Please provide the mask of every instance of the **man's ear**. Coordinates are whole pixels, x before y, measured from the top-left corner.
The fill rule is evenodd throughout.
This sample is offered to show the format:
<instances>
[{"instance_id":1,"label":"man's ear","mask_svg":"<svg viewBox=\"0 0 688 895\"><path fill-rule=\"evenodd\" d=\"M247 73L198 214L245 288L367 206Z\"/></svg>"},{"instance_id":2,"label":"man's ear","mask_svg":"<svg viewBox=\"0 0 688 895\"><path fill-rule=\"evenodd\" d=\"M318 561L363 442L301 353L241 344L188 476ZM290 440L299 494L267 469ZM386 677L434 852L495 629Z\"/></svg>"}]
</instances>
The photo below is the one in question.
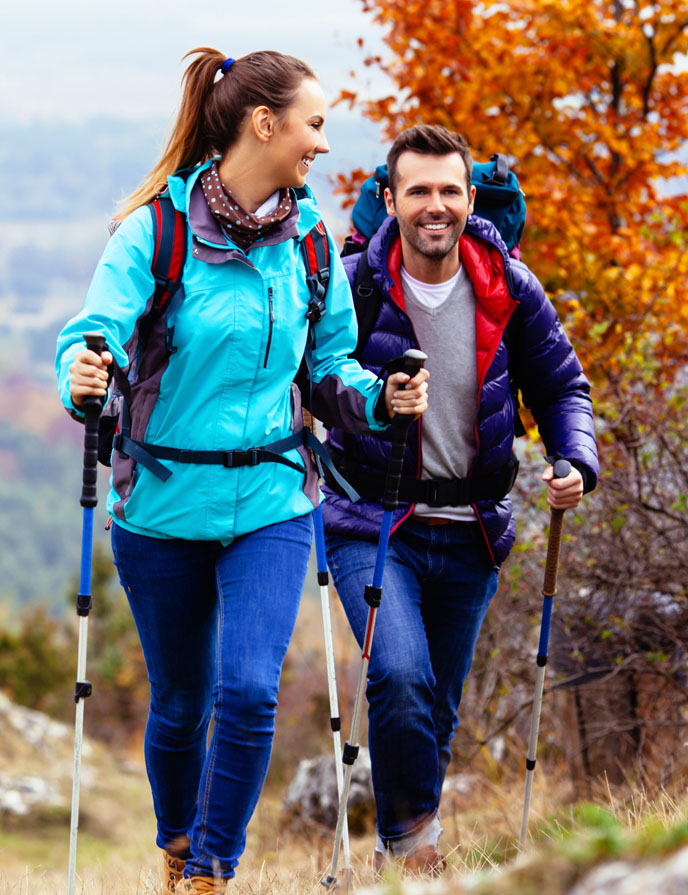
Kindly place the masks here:
<instances>
[{"instance_id":1,"label":"man's ear","mask_svg":"<svg viewBox=\"0 0 688 895\"><path fill-rule=\"evenodd\" d=\"M390 216L396 216L393 196L391 191L388 186L384 191L384 197L387 213Z\"/></svg>"},{"instance_id":2,"label":"man's ear","mask_svg":"<svg viewBox=\"0 0 688 895\"><path fill-rule=\"evenodd\" d=\"M470 195L469 199L468 214L472 214L474 209L474 205L476 190L475 186L471 185Z\"/></svg>"},{"instance_id":3,"label":"man's ear","mask_svg":"<svg viewBox=\"0 0 688 895\"><path fill-rule=\"evenodd\" d=\"M262 142L267 143L273 135L275 128L275 119L273 113L267 106L262 105L255 107L251 114L251 126L256 137Z\"/></svg>"}]
</instances>

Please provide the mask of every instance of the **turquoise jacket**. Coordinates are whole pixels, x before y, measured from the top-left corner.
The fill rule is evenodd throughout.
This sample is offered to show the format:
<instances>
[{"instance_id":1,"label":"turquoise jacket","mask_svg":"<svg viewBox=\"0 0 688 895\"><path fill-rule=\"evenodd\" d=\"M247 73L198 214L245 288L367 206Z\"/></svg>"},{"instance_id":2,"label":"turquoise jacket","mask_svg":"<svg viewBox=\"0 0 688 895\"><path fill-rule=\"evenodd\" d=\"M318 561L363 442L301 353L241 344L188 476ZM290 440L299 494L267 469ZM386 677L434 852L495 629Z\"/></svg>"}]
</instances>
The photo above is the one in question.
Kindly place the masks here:
<instances>
[{"instance_id":1,"label":"turquoise jacket","mask_svg":"<svg viewBox=\"0 0 688 895\"><path fill-rule=\"evenodd\" d=\"M174 351L163 367L157 397L139 393L138 428L131 436L150 443L192 450L242 450L269 445L303 428L300 391L293 383L304 355L308 331L306 312L309 294L299 242L321 220L312 193L294 203L293 213L275 230L244 252L233 245L210 215L197 178L204 164L185 179L176 175L169 178L169 193L176 208L187 213L188 248L183 277L184 298L169 312L168 326L174 326ZM310 512L320 499L316 473L308 452L302 447L287 451L283 456L307 468L307 474L277 463L231 468L163 461L173 474L164 483L131 459L121 459L115 450L107 506L117 523L134 532L157 537L228 542L239 535ZM120 368L129 364L126 348L152 299L154 285L151 267L154 245L152 218L145 206L127 217L111 237L95 272L82 311L69 321L58 337L56 364L61 401L73 415L68 368L76 353L84 347L83 332L101 331ZM385 428L373 415L383 383L348 356L356 346L356 322L348 281L329 233L331 275L326 298L326 313L314 327L313 368L313 405L319 420L358 433Z\"/></svg>"}]
</instances>

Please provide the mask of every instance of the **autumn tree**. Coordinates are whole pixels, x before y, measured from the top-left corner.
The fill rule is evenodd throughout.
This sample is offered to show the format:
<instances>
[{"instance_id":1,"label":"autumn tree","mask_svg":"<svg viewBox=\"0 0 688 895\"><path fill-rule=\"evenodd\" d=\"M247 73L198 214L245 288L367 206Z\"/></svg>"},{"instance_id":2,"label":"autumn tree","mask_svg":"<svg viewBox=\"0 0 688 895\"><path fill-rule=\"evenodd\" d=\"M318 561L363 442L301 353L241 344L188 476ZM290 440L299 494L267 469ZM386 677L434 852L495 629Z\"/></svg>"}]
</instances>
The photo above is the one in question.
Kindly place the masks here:
<instances>
[{"instance_id":1,"label":"autumn tree","mask_svg":"<svg viewBox=\"0 0 688 895\"><path fill-rule=\"evenodd\" d=\"M479 161L499 150L509 154L527 197L528 217L523 254L554 299L592 379L614 392L628 384L628 366L660 384L670 380L688 353L688 210L685 180L678 194L672 187L688 170L678 154L688 139L688 73L679 56L688 49L688 0L662 0L654 3L631 0L519 0L487 4L458 0L362 0L364 8L383 30L390 56L367 56L365 64L383 69L398 88L391 95L362 103L365 114L382 124L390 141L405 127L418 123L439 123L466 135ZM343 90L342 99L358 102L355 92Z\"/></svg>"}]
</instances>

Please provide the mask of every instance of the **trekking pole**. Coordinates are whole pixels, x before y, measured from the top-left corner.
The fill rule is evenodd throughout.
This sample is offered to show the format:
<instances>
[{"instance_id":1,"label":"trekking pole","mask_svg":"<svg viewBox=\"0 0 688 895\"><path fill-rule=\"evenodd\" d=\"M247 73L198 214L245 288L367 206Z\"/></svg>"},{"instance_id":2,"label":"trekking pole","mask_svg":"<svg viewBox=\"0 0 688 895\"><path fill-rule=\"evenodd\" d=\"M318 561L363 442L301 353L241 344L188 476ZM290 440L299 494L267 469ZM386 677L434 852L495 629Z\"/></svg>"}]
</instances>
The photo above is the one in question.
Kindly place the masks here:
<instances>
[{"instance_id":1,"label":"trekking pole","mask_svg":"<svg viewBox=\"0 0 688 895\"><path fill-rule=\"evenodd\" d=\"M553 603L553 599L557 591L557 575L563 523L564 510L552 508L550 516L550 525L543 588L543 605L537 661L536 678L527 758L526 763L527 768L523 814L519 840L519 849L523 849L526 840L536 756L544 686L545 669L548 657L548 649ZM568 460L558 459L553 463L553 478L564 478L570 473L571 465Z\"/></svg>"},{"instance_id":2,"label":"trekking pole","mask_svg":"<svg viewBox=\"0 0 688 895\"><path fill-rule=\"evenodd\" d=\"M345 743L342 760L345 766L343 790L340 796L337 826L329 875L320 882L327 888L337 887L337 869L339 853L347 814L347 805L353 767L359 751L358 736L360 717L370 657L376 614L382 599L382 582L394 511L398 504L398 493L401 477L404 450L409 428L414 419L410 415L397 415L394 419L395 430L391 456L385 482L384 493L381 503L384 512L380 531L372 584L366 586L364 597L369 606L367 622L363 642L360 672L351 726L350 739ZM409 348L404 354L403 372L413 377L423 366L428 357L424 352Z\"/></svg>"},{"instance_id":3,"label":"trekking pole","mask_svg":"<svg viewBox=\"0 0 688 895\"><path fill-rule=\"evenodd\" d=\"M332 628L329 593L329 576L327 564L322 508L318 504L313 513L313 525L316 554L317 576L320 592L330 711L330 725L333 736L333 745L338 799L341 798L343 786L342 753L340 730L341 730L341 719L339 714ZM348 824L345 820L342 842L343 846L344 872L350 872L350 860ZM315 434L313 417L308 410L303 409L304 424ZM315 459L320 473L319 460Z\"/></svg>"},{"instance_id":4,"label":"trekking pole","mask_svg":"<svg viewBox=\"0 0 688 895\"><path fill-rule=\"evenodd\" d=\"M93 527L93 511L97 503L98 427L102 406L102 400L94 395L83 398L81 408L84 414L84 444L82 490L80 502L83 512L80 585L76 606L79 623L77 673L74 698L76 705L73 788L72 794L68 882L68 894L74 895L75 883L81 758L83 734L84 700L91 695L92 685L85 679L86 669L88 615L92 606L91 591L91 570ZM88 349L100 355L105 347L105 337L99 333L87 333L83 336Z\"/></svg>"}]
</instances>

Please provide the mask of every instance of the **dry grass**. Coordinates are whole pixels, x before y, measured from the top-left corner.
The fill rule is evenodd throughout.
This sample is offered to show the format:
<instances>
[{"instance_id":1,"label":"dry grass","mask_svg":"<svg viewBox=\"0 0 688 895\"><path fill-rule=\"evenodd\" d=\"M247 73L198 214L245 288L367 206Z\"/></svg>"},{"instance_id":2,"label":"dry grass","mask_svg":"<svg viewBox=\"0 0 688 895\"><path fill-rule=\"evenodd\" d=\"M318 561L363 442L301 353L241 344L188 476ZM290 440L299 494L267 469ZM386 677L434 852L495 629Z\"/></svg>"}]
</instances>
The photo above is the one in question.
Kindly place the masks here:
<instances>
[{"instance_id":1,"label":"dry grass","mask_svg":"<svg viewBox=\"0 0 688 895\"><path fill-rule=\"evenodd\" d=\"M138 743L130 755L116 756L98 744L84 760L78 857L79 895L113 895L120 892L158 895L160 879L150 794L141 759L142 749ZM306 740L305 709L297 711L286 692L277 724L277 760L248 830L247 847L229 891L246 895L302 895L325 892L319 882L329 871L333 836L330 831L293 830L279 812L288 780L299 759L330 748L326 710L314 702L315 729L322 723L321 741ZM495 762L485 748L467 767L451 765L450 773L468 773L472 782L466 793L446 795L440 808L444 831L440 845L449 859L448 888L458 895L462 880L472 873L504 867L516 857L523 800L524 776L520 759L516 770L507 761ZM40 774L49 765L60 782L64 805L28 819L10 822L0 816L0 895L65 895L67 879L72 740L52 743L49 751L30 755L4 731L0 738L0 768L16 774ZM649 819L666 829L684 818L684 777L680 777L657 790L649 780L638 786L627 785L623 792L601 784L593 793L594 801L608 809L625 828L641 829ZM543 853L572 827L575 807L570 770L565 764L552 765L542 754L535 774L529 833ZM305 601L292 647L291 671L295 688L304 691L303 680L310 680L314 694L325 689L324 662L319 645L322 634L317 606ZM333 604L340 671L340 700L345 726L349 717L353 681L347 678L346 667L357 669L357 651L341 632L346 631L339 607ZM353 887L368 887L374 882L369 860L375 844L373 832L351 838ZM300 719L300 729L294 729L294 718ZM397 890L391 879L387 891Z\"/></svg>"}]
</instances>

